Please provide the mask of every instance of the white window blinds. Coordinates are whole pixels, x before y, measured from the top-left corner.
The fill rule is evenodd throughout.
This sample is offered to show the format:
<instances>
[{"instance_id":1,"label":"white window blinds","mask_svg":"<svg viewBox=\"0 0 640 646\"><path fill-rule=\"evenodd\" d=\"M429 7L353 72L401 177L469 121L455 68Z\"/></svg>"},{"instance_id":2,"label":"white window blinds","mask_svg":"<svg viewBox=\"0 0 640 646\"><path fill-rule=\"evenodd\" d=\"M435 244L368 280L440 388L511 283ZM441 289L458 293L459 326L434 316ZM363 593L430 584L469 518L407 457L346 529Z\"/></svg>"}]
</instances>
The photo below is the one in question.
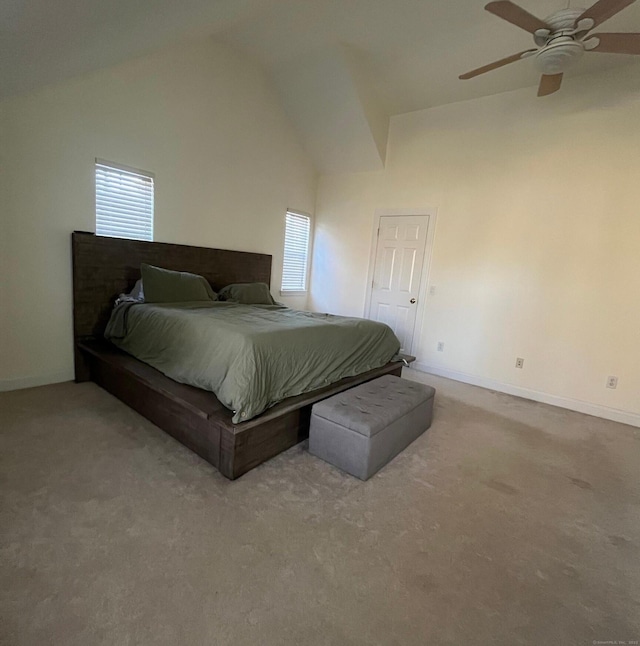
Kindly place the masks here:
<instances>
[{"instance_id":1,"label":"white window blinds","mask_svg":"<svg viewBox=\"0 0 640 646\"><path fill-rule=\"evenodd\" d=\"M301 292L306 291L307 274L310 234L310 218L305 215L289 211L286 213L284 257L281 292Z\"/></svg>"},{"instance_id":2,"label":"white window blinds","mask_svg":"<svg viewBox=\"0 0 640 646\"><path fill-rule=\"evenodd\" d=\"M96 198L96 235L153 241L154 185L154 177L150 174L96 159L95 170Z\"/></svg>"}]
</instances>

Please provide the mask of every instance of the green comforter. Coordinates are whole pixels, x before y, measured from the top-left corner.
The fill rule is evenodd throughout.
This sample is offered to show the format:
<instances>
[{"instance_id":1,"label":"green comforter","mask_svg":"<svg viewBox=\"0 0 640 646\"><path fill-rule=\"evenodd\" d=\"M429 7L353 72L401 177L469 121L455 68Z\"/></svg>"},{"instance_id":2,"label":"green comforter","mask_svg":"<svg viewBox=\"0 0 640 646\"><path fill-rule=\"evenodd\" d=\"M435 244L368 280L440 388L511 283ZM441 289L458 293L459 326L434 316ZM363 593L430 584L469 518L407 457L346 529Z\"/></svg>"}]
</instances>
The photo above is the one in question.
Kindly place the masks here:
<instances>
[{"instance_id":1,"label":"green comforter","mask_svg":"<svg viewBox=\"0 0 640 646\"><path fill-rule=\"evenodd\" d=\"M251 419L282 399L314 390L349 376L353 376L384 365L399 351L399 342L390 327L374 321L292 310L279 306L253 306L219 302L161 304L119 303L113 312L104 336L120 348L175 380L214 392L220 401L234 412L233 422L237 423Z\"/></svg>"}]
</instances>

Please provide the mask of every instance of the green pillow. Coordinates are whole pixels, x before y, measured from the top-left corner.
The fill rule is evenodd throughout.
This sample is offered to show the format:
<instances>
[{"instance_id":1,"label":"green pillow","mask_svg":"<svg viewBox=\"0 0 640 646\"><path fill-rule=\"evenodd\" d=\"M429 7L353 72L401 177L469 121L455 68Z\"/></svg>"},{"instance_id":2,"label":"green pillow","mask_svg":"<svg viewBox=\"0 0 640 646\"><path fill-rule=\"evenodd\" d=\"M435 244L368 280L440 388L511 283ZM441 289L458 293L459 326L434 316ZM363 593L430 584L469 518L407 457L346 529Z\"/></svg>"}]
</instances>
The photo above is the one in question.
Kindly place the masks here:
<instances>
[{"instance_id":1,"label":"green pillow","mask_svg":"<svg viewBox=\"0 0 640 646\"><path fill-rule=\"evenodd\" d=\"M168 270L143 263L141 267L142 280L145 302L150 303L203 301L217 301L217 296L206 279L202 276L186 272Z\"/></svg>"},{"instance_id":2,"label":"green pillow","mask_svg":"<svg viewBox=\"0 0 640 646\"><path fill-rule=\"evenodd\" d=\"M221 300L233 301L242 304L263 304L274 305L276 302L271 295L268 285L264 283L241 283L228 285L222 289L219 293Z\"/></svg>"}]
</instances>

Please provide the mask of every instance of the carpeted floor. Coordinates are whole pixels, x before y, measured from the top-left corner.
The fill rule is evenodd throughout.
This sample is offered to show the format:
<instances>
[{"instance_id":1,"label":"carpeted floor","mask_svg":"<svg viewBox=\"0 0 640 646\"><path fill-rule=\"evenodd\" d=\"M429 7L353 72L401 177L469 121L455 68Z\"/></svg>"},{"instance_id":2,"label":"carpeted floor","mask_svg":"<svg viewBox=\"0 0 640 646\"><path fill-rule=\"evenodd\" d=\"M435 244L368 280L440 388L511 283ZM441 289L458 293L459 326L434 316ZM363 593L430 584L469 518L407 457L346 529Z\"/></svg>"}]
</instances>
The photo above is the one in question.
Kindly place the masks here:
<instances>
[{"instance_id":1,"label":"carpeted floor","mask_svg":"<svg viewBox=\"0 0 640 646\"><path fill-rule=\"evenodd\" d=\"M640 430L413 372L409 376L437 387L435 420L431 430L365 484L308 455L304 443L233 482L95 385L70 383L0 394L1 543L0 548L0 643L12 646L33 645L332 645L586 645L601 641L640 640Z\"/></svg>"}]
</instances>

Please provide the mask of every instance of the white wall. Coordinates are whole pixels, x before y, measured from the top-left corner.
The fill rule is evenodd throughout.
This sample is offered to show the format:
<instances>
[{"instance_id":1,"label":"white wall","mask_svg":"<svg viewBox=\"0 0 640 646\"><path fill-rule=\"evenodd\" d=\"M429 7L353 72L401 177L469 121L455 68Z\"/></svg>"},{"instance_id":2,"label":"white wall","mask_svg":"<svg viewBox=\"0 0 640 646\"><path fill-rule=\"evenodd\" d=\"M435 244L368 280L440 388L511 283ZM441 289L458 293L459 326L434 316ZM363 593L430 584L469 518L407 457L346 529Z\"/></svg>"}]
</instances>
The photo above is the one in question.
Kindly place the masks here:
<instances>
[{"instance_id":1,"label":"white wall","mask_svg":"<svg viewBox=\"0 0 640 646\"><path fill-rule=\"evenodd\" d=\"M607 75L567 79L562 92L541 101L528 89L394 117L391 125L386 170L380 173L324 176L319 181L311 308L354 315L363 315L375 209L433 207L439 210L430 282L438 291L426 303L424 323L418 333L417 354L422 367L473 382L629 422L640 424L640 160L640 76L636 65ZM607 374L620 377L617 391L604 388ZM516 356L525 358L524 370L514 369ZM435 351L439 340L445 341L445 353Z\"/></svg>"},{"instance_id":2,"label":"white wall","mask_svg":"<svg viewBox=\"0 0 640 646\"><path fill-rule=\"evenodd\" d=\"M282 98L285 109L296 126L319 172L351 172L355 170L378 170L383 168L383 157L372 127L381 120L371 107L371 103L358 88L344 54L346 50L340 48L336 50L327 49L322 55L313 54L293 59L280 67L273 75L274 82Z\"/></svg>"},{"instance_id":3,"label":"white wall","mask_svg":"<svg viewBox=\"0 0 640 646\"><path fill-rule=\"evenodd\" d=\"M6 182L6 149L0 137L0 331L3 335L0 335L0 374L2 374L2 366L6 365L8 360L7 354L8 344L3 334L8 329L7 318L8 314L7 310L8 300L7 286L9 274L8 236L5 234L8 230L8 216ZM5 133L5 111L0 101L0 133Z\"/></svg>"},{"instance_id":4,"label":"white wall","mask_svg":"<svg viewBox=\"0 0 640 646\"><path fill-rule=\"evenodd\" d=\"M234 53L210 40L200 40L0 104L2 237L0 341L4 355L0 364L0 390L73 378L70 234L74 229L95 231L93 162L96 156L156 173L155 240L269 253L273 254L272 288L275 295L280 284L285 210L288 206L313 213L316 185L315 170L302 149L268 81L261 72ZM292 305L304 305L304 299L293 300Z\"/></svg>"}]
</instances>

